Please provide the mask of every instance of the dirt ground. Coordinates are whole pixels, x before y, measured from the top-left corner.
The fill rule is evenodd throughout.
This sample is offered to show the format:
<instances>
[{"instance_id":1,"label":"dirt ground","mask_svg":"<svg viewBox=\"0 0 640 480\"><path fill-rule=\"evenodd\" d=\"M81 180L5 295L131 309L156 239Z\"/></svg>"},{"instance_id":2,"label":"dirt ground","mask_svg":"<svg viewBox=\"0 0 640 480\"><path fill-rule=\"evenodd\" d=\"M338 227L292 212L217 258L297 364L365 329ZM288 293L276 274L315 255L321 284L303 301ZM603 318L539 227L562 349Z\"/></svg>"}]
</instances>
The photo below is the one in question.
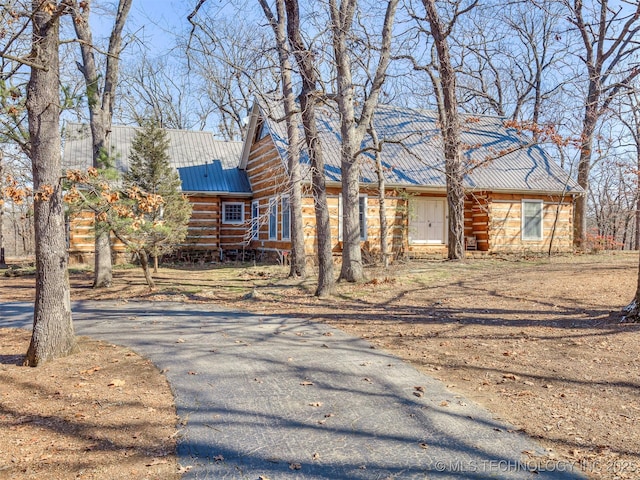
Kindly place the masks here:
<instances>
[{"instance_id":1,"label":"dirt ground","mask_svg":"<svg viewBox=\"0 0 640 480\"><path fill-rule=\"evenodd\" d=\"M140 298L147 300L206 302L266 314L282 314L325 322L368 340L376 347L391 352L446 383L449 388L481 404L536 439L548 449L550 457L572 462L595 479L640 479L640 325L620 323L620 309L632 298L637 280L638 253L621 253L536 259L490 258L454 263L440 261L395 263L390 270L368 268L369 282L359 285L339 284L332 299L313 298L313 281L286 280L286 267L239 265L161 268L155 276L159 287L150 293L139 269L116 270L114 286L103 292L91 289L91 272L76 271L71 273L73 299ZM31 478L27 465L56 449L64 451L66 464L75 466L77 475L57 478L104 478L126 459L144 458L131 478L169 478L178 468L168 451L175 436L175 415L165 394L142 399L143 390L154 391L157 387L135 385L136 369L152 369L148 363L116 347L95 343L80 356L68 358L40 370L14 366L19 353L26 351L28 339L13 331L0 331L0 402L0 428L12 434L0 437L0 466L10 460L9 478ZM126 398L140 398L137 411L124 419L136 425L113 429L111 416L100 412L125 400L105 399L100 395L119 394L127 390ZM0 278L0 300L30 300L33 295L33 276ZM80 430L68 431L40 425L42 420L50 418L80 426ZM96 401L71 396L94 390ZM123 378L127 387L107 386L113 378ZM79 468L86 468L87 477L78 476ZM88 461L86 451L97 457ZM88 373L94 365L102 368ZM94 472L87 465L95 463Z\"/></svg>"}]
</instances>

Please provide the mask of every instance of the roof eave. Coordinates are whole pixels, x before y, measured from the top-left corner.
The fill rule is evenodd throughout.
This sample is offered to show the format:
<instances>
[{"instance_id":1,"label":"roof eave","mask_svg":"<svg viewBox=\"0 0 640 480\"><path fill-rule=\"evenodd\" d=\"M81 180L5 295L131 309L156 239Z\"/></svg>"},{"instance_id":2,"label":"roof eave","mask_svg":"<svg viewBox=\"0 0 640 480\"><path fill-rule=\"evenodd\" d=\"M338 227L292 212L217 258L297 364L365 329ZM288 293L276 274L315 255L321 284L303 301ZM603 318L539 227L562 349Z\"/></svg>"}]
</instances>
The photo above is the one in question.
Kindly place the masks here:
<instances>
[{"instance_id":1,"label":"roof eave","mask_svg":"<svg viewBox=\"0 0 640 480\"><path fill-rule=\"evenodd\" d=\"M183 190L182 193L188 196L200 195L209 196L218 196L239 197L243 197L250 198L254 195L250 192L240 192L218 191L201 191Z\"/></svg>"}]
</instances>

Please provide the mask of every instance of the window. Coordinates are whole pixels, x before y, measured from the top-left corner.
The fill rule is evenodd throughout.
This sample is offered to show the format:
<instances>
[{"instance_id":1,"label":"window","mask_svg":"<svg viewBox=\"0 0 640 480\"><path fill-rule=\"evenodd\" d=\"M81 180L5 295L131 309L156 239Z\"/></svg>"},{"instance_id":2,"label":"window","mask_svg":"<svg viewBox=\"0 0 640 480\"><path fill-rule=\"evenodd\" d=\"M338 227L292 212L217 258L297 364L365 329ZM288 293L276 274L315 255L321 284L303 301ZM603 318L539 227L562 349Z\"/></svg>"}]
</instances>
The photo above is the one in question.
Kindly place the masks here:
<instances>
[{"instance_id":1,"label":"window","mask_svg":"<svg viewBox=\"0 0 640 480\"><path fill-rule=\"evenodd\" d=\"M360 237L361 241L367 241L367 196L362 194L359 198L359 217L360 233Z\"/></svg>"},{"instance_id":2,"label":"window","mask_svg":"<svg viewBox=\"0 0 640 480\"><path fill-rule=\"evenodd\" d=\"M359 198L359 214L360 236L360 241L367 241L367 195L361 195ZM342 196L339 196L339 230L339 241L343 241L343 209Z\"/></svg>"},{"instance_id":3,"label":"window","mask_svg":"<svg viewBox=\"0 0 640 480\"><path fill-rule=\"evenodd\" d=\"M290 197L288 196L283 196L281 200L281 209L282 221L281 240L290 240L291 236L291 220Z\"/></svg>"},{"instance_id":4,"label":"window","mask_svg":"<svg viewBox=\"0 0 640 480\"><path fill-rule=\"evenodd\" d=\"M543 203L542 201L530 200L522 200L522 240L541 240L543 237L542 221Z\"/></svg>"},{"instance_id":5,"label":"window","mask_svg":"<svg viewBox=\"0 0 640 480\"><path fill-rule=\"evenodd\" d=\"M277 240L277 228L278 224L277 219L278 221L277 214L277 198L269 198L269 240Z\"/></svg>"},{"instance_id":6,"label":"window","mask_svg":"<svg viewBox=\"0 0 640 480\"><path fill-rule=\"evenodd\" d=\"M239 224L243 223L244 219L244 204L240 202L223 202L222 207L222 222L229 224Z\"/></svg>"},{"instance_id":7,"label":"window","mask_svg":"<svg viewBox=\"0 0 640 480\"><path fill-rule=\"evenodd\" d=\"M256 200L251 203L251 239L256 241L259 237L259 201Z\"/></svg>"}]
</instances>

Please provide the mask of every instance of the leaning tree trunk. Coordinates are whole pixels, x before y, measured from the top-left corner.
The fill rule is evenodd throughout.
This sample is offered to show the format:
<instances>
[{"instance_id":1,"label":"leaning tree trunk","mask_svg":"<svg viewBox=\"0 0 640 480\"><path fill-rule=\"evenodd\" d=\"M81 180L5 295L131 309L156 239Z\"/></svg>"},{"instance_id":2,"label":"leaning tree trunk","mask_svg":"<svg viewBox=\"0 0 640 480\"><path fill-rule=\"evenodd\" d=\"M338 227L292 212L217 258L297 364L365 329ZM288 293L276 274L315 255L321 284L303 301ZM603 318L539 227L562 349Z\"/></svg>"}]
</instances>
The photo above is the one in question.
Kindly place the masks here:
<instances>
[{"instance_id":1,"label":"leaning tree trunk","mask_svg":"<svg viewBox=\"0 0 640 480\"><path fill-rule=\"evenodd\" d=\"M146 282L150 289L155 288L155 283L152 277L150 270L148 258L148 253L142 249L138 254L145 278Z\"/></svg>"},{"instance_id":2,"label":"leaning tree trunk","mask_svg":"<svg viewBox=\"0 0 640 480\"><path fill-rule=\"evenodd\" d=\"M23 363L29 366L37 366L48 361L73 353L77 348L72 321L68 272L68 258L66 246L64 211L60 179L61 169L61 144L59 124L60 111L59 100L59 19L46 9L49 4L34 0L32 4L33 12L33 33L32 62L45 68L32 67L27 89L27 106L30 140L30 155L33 169L35 246L36 260L36 287L33 330L30 344Z\"/></svg>"}]
</instances>

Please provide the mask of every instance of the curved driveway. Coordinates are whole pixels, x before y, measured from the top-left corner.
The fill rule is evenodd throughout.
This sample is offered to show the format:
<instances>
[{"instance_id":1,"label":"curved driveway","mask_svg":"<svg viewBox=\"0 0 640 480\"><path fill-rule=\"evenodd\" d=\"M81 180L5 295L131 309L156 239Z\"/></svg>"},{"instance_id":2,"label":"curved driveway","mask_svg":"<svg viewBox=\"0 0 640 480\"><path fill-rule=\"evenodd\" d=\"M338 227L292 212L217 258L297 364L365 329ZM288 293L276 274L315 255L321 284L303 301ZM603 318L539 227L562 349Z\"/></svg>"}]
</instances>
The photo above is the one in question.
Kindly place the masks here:
<instances>
[{"instance_id":1,"label":"curved driveway","mask_svg":"<svg viewBox=\"0 0 640 480\"><path fill-rule=\"evenodd\" d=\"M585 478L567 464L557 466L544 460L536 471L534 457L545 455L540 446L495 418L483 408L447 390L439 381L423 374L397 358L374 348L364 341L327 326L303 320L227 311L214 305L147 302L74 302L74 322L77 333L124 345L153 361L165 373L173 390L182 432L178 443L179 463L191 467L184 479L345 479L527 479L564 479ZM0 303L0 326L31 328L33 306L23 303Z\"/></svg>"}]
</instances>

